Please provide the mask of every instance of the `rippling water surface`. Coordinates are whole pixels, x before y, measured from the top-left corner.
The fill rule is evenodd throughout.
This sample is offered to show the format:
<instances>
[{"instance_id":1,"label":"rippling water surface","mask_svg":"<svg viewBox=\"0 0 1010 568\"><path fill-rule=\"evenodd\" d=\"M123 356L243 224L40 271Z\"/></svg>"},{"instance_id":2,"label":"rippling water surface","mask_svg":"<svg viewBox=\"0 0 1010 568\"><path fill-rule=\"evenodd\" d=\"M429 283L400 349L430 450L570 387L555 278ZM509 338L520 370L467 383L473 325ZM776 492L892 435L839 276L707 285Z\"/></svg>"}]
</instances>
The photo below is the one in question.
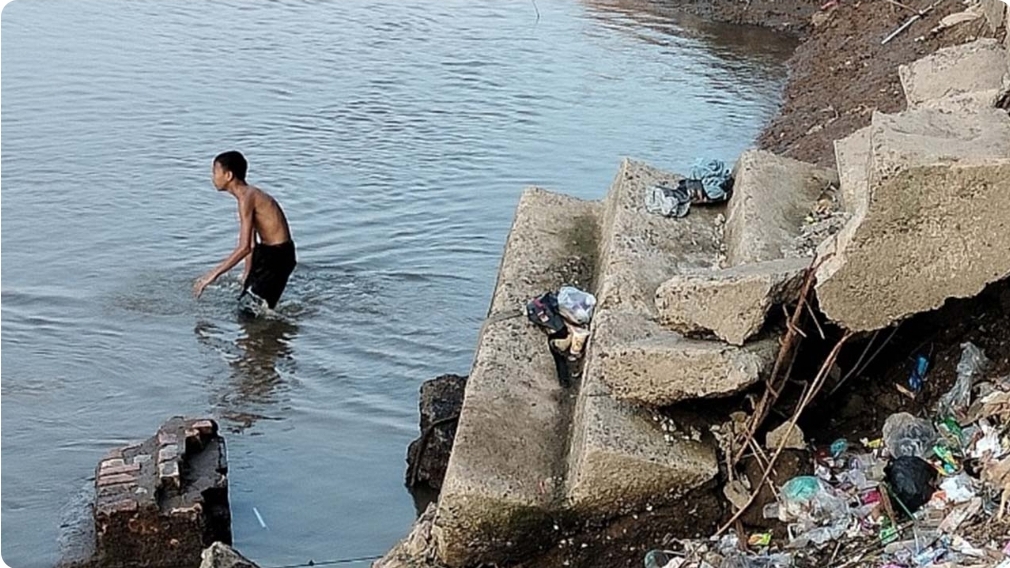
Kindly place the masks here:
<instances>
[{"instance_id":1,"label":"rippling water surface","mask_svg":"<svg viewBox=\"0 0 1010 568\"><path fill-rule=\"evenodd\" d=\"M216 415L228 432L235 544L266 566L382 553L406 532L415 512L403 482L405 446L417 431L416 394L421 381L445 372L466 373L521 187L534 183L586 198L602 198L622 156L634 156L682 172L698 155L733 160L776 109L790 46L765 32L671 20L642 2L507 1L159 2L18 0L2 13L2 185L5 210L2 294L2 556L11 566L49 566L59 557L60 522L79 513L81 491L105 449L150 435L171 414ZM237 274L212 287L198 303L189 296L193 279L225 256L236 239L235 203L210 186L210 161L217 152L240 148L251 161L250 180L276 195L289 216L301 260L276 319L243 323L234 314Z\"/></svg>"}]
</instances>

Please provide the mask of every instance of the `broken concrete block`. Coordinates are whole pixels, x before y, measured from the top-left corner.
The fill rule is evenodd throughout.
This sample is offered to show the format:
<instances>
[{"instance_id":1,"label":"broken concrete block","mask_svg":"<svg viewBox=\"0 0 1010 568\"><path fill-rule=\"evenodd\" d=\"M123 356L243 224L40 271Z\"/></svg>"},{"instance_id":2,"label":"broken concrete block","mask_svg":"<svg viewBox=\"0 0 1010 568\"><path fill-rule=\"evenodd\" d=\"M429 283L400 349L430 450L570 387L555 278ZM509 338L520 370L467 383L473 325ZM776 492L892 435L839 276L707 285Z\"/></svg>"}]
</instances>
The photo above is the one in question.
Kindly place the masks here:
<instances>
[{"instance_id":1,"label":"broken concrete block","mask_svg":"<svg viewBox=\"0 0 1010 568\"><path fill-rule=\"evenodd\" d=\"M732 266L784 258L791 251L806 218L823 192L838 181L834 171L760 150L749 150L741 155L734 170L735 181L733 195L728 204L725 231L726 256L725 265Z\"/></svg>"},{"instance_id":2,"label":"broken concrete block","mask_svg":"<svg viewBox=\"0 0 1010 568\"><path fill-rule=\"evenodd\" d=\"M204 547L216 541L231 542L230 514L224 441L218 434L216 424L200 433L200 450L181 453L175 443L195 421L177 417L165 422L157 435L138 445L128 446L112 452L97 466L95 480L96 496L94 510L95 544L92 564L96 566L138 566L161 567L196 565Z\"/></svg>"},{"instance_id":3,"label":"broken concrete block","mask_svg":"<svg viewBox=\"0 0 1010 568\"><path fill-rule=\"evenodd\" d=\"M449 374L427 381L421 385L419 401L421 436L410 444L407 457L408 467L406 484L411 488L420 482L436 490L441 487L452 448L463 400L467 378Z\"/></svg>"},{"instance_id":4,"label":"broken concrete block","mask_svg":"<svg viewBox=\"0 0 1010 568\"><path fill-rule=\"evenodd\" d=\"M731 268L676 276L668 280L656 291L656 303L661 324L681 333L711 332L732 345L742 346L746 340L758 333L764 325L767 313L771 306L796 300L803 275L810 262L806 257L753 263Z\"/></svg>"},{"instance_id":5,"label":"broken concrete block","mask_svg":"<svg viewBox=\"0 0 1010 568\"><path fill-rule=\"evenodd\" d=\"M601 310L594 318L595 365L599 365L601 380L611 389L611 395L617 398L651 406L664 406L684 400L725 396L739 391L757 382L769 367L777 351L776 340L761 340L742 348L720 342L687 339L638 313Z\"/></svg>"},{"instance_id":6,"label":"broken concrete block","mask_svg":"<svg viewBox=\"0 0 1010 568\"><path fill-rule=\"evenodd\" d=\"M766 448L772 451L777 451L781 443L784 449L804 450L806 448L803 431L797 426L786 422L773 430L769 431L766 436ZM783 444L783 437L785 440Z\"/></svg>"},{"instance_id":7,"label":"broken concrete block","mask_svg":"<svg viewBox=\"0 0 1010 568\"><path fill-rule=\"evenodd\" d=\"M1010 208L1010 115L995 109L956 114L930 109L916 109L892 115L874 114L864 157L868 180L862 190L863 210L853 216L842 231L818 250L820 255L832 255L818 270L816 290L822 312L850 330L865 331L882 328L911 315L940 307L948 298L974 296L990 283L1010 275L1010 218L1005 214Z\"/></svg>"},{"instance_id":8,"label":"broken concrete block","mask_svg":"<svg viewBox=\"0 0 1010 568\"><path fill-rule=\"evenodd\" d=\"M970 108L972 104L992 106L1002 93L1006 92L1005 78L1010 70L1006 49L993 39L981 39L973 42L941 49L908 65L899 66L899 73L909 110L925 104L934 104L946 109ZM946 102L935 102L950 99Z\"/></svg>"}]
</instances>

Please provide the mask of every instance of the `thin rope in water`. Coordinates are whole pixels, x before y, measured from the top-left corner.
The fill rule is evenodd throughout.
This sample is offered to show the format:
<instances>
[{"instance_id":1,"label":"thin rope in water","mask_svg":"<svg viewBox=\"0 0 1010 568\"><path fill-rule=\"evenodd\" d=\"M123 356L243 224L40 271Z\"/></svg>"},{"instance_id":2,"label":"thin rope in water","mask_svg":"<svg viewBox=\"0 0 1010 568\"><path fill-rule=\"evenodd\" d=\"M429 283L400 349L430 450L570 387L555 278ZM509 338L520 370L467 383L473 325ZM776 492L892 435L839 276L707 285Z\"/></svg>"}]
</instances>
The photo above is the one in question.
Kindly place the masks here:
<instances>
[{"instance_id":1,"label":"thin rope in water","mask_svg":"<svg viewBox=\"0 0 1010 568\"><path fill-rule=\"evenodd\" d=\"M348 558L316 562L311 560L306 563L278 566L264 567L267 568L298 568L333 565L372 561L382 558L380 554L379 556L372 556Z\"/></svg>"}]
</instances>

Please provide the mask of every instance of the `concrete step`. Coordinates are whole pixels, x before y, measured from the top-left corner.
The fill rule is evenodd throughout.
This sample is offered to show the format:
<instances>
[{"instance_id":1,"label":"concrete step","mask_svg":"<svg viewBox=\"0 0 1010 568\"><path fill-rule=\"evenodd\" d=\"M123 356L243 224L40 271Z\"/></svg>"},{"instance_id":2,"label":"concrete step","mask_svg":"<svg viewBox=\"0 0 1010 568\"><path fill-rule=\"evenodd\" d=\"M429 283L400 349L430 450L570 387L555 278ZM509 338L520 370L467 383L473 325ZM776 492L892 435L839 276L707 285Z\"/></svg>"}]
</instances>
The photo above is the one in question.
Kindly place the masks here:
<instances>
[{"instance_id":1,"label":"concrete step","mask_svg":"<svg viewBox=\"0 0 1010 568\"><path fill-rule=\"evenodd\" d=\"M624 160L606 198L596 275L598 300L601 308L631 310L651 314L655 313L654 296L658 286L673 275L686 271L717 268L721 257L722 229L719 218L726 206L694 206L686 217L675 220L645 211L644 196L649 187L663 180L675 183L680 177L632 160Z\"/></svg>"},{"instance_id":2,"label":"concrete step","mask_svg":"<svg viewBox=\"0 0 1010 568\"><path fill-rule=\"evenodd\" d=\"M735 183L733 196L729 201L725 226L726 266L735 266L784 258L789 254L805 220L824 191L838 182L836 172L796 160L779 156L762 150L748 150L741 155L734 170Z\"/></svg>"},{"instance_id":3,"label":"concrete step","mask_svg":"<svg viewBox=\"0 0 1010 568\"><path fill-rule=\"evenodd\" d=\"M591 363L614 397L649 406L664 406L685 400L729 395L756 383L768 369L777 349L774 339L757 341L744 347L737 347L723 342L691 339L663 327L653 319L638 312L604 310L594 317L593 356Z\"/></svg>"},{"instance_id":4,"label":"concrete step","mask_svg":"<svg viewBox=\"0 0 1010 568\"><path fill-rule=\"evenodd\" d=\"M667 502L713 479L719 470L714 447L706 443L666 435L651 413L640 406L615 398L600 378L599 367L594 360L599 356L590 353L577 404L570 452L568 460L567 507L584 517L599 517L602 513L615 514L640 510L648 504L657 505Z\"/></svg>"},{"instance_id":5,"label":"concrete step","mask_svg":"<svg viewBox=\"0 0 1010 568\"><path fill-rule=\"evenodd\" d=\"M524 547L540 541L535 536L552 529L553 515L562 505L569 429L575 392L561 388L543 334L526 320L523 307L528 299L569 282L588 287L602 205L532 189L523 193L505 249L488 319L481 332L433 527L442 561L451 566L463 566L524 556Z\"/></svg>"},{"instance_id":6,"label":"concrete step","mask_svg":"<svg viewBox=\"0 0 1010 568\"><path fill-rule=\"evenodd\" d=\"M593 321L593 350L598 351L599 378L611 388L613 397L658 407L688 398L729 394L756 382L763 367L756 356L724 343L690 340L659 325L656 294L660 285L672 278L685 273L697 274L720 269L722 230L719 215L725 211L725 205L696 207L684 218L671 219L647 212L644 205L644 195L649 187L663 180L675 183L678 177L636 161L624 160L605 200L597 273L598 314Z\"/></svg>"},{"instance_id":7,"label":"concrete step","mask_svg":"<svg viewBox=\"0 0 1010 568\"><path fill-rule=\"evenodd\" d=\"M980 39L973 42L941 49L908 65L899 66L899 74L909 109L925 106L948 109L992 108L1003 95L1009 91L1010 59L1005 48L995 39Z\"/></svg>"},{"instance_id":8,"label":"concrete step","mask_svg":"<svg viewBox=\"0 0 1010 568\"><path fill-rule=\"evenodd\" d=\"M666 327L683 334L713 333L722 340L732 345L741 346L763 328L768 311L772 306L789 302L797 299L804 272L811 262L805 258L791 258L754 263L723 269L674 276L659 287L656 294L656 303L659 314L659 322Z\"/></svg>"},{"instance_id":9,"label":"concrete step","mask_svg":"<svg viewBox=\"0 0 1010 568\"><path fill-rule=\"evenodd\" d=\"M950 297L972 297L988 284L1010 275L1010 221L1005 213L1010 209L1010 118L1004 110L988 109L957 113L922 107L891 115L877 113L873 116L866 159L866 213L854 216L832 243L824 246L820 253L835 255L819 269L816 289L821 309L827 316L850 330L865 331L883 328L910 315L940 307Z\"/></svg>"}]
</instances>

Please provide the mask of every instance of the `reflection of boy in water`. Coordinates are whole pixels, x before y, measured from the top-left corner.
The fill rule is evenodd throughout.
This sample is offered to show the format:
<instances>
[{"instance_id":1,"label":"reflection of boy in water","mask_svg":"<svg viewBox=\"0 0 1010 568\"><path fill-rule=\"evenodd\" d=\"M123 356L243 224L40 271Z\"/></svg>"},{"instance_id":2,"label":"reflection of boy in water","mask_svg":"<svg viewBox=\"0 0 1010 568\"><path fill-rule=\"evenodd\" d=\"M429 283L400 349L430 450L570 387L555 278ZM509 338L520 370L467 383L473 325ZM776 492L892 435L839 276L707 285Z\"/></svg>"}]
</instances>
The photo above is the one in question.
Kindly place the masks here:
<instances>
[{"instance_id":1,"label":"reflection of boy in water","mask_svg":"<svg viewBox=\"0 0 1010 568\"><path fill-rule=\"evenodd\" d=\"M246 260L242 282L243 294L250 293L266 302L271 309L275 307L296 264L295 251L286 217L276 200L258 188L246 183L247 162L240 152L230 150L215 157L212 172L213 185L220 191L225 191L237 198L240 224L238 245L230 255L216 267L198 279L193 287L194 295L198 298L207 286L242 260Z\"/></svg>"}]
</instances>

